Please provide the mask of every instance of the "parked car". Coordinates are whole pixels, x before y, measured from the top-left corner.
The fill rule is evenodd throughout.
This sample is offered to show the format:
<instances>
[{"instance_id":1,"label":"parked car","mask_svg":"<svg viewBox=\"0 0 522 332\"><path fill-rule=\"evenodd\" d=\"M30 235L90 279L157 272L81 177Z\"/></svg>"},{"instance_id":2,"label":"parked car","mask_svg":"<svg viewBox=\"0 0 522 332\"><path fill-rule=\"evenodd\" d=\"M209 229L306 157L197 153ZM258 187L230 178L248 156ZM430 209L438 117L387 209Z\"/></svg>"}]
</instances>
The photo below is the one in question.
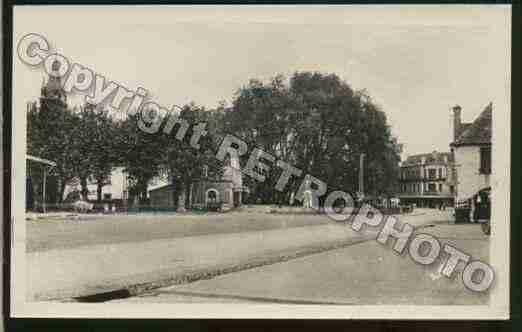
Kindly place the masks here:
<instances>
[{"instance_id":1,"label":"parked car","mask_svg":"<svg viewBox=\"0 0 522 332\"><path fill-rule=\"evenodd\" d=\"M471 201L468 199L456 202L454 212L455 222L458 223L466 223L471 221L470 219L471 205L469 201Z\"/></svg>"},{"instance_id":2,"label":"parked car","mask_svg":"<svg viewBox=\"0 0 522 332\"><path fill-rule=\"evenodd\" d=\"M491 187L487 187L480 190L473 198L474 209L473 216L473 221L481 224L482 231L487 235L490 235L491 229Z\"/></svg>"}]
</instances>

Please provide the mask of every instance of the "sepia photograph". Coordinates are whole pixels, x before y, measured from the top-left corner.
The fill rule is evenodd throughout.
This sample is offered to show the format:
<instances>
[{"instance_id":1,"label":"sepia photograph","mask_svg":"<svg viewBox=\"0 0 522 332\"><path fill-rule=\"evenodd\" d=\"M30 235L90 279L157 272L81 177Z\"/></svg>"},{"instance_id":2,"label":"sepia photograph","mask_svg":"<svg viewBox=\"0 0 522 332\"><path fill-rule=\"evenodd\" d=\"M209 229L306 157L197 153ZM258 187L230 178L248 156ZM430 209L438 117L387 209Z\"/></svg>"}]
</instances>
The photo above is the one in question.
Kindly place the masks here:
<instances>
[{"instance_id":1,"label":"sepia photograph","mask_svg":"<svg viewBox=\"0 0 522 332\"><path fill-rule=\"evenodd\" d=\"M210 6L49 6L16 5L13 10L12 75L12 96L11 242L10 303L12 317L145 318L324 318L347 319L509 319L511 92L511 5L364 6L360 5Z\"/></svg>"}]
</instances>

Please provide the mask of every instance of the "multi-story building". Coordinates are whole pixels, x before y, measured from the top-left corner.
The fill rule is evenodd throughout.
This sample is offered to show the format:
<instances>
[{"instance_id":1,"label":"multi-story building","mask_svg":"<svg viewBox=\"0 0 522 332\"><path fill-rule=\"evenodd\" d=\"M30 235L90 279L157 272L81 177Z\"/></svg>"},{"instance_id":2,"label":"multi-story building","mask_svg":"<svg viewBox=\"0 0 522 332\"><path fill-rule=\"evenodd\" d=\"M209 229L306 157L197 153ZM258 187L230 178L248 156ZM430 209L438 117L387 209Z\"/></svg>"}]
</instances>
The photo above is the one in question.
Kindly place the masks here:
<instances>
[{"instance_id":1,"label":"multi-story building","mask_svg":"<svg viewBox=\"0 0 522 332\"><path fill-rule=\"evenodd\" d=\"M491 143L492 131L492 103L490 103L472 123L463 123L461 119L461 107L457 105L453 109L453 141L450 145L454 161L454 171L456 175L455 188L455 200L457 204L468 204L472 208L471 200L476 196L479 191L490 187L490 178L492 170L491 157L492 141Z\"/></svg>"},{"instance_id":2,"label":"multi-story building","mask_svg":"<svg viewBox=\"0 0 522 332\"><path fill-rule=\"evenodd\" d=\"M453 197L455 189L453 182L452 163L452 157L451 153L433 151L432 153L420 154L409 156L401 165L399 184L400 190L399 197L402 204L414 204L418 207L439 207L443 205L448 206L453 205Z\"/></svg>"}]
</instances>

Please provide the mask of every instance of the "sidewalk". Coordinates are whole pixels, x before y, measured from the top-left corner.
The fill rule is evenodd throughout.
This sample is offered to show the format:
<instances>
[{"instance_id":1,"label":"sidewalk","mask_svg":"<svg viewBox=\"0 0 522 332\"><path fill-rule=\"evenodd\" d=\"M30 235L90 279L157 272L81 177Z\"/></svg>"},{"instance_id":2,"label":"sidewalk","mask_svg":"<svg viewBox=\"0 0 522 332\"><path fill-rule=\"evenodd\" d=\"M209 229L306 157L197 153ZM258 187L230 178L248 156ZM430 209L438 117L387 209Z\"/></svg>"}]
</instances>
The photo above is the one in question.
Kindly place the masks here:
<instances>
[{"instance_id":1,"label":"sidewalk","mask_svg":"<svg viewBox=\"0 0 522 332\"><path fill-rule=\"evenodd\" d=\"M44 213L26 212L26 220L48 219L65 219L78 216L78 214L73 212L56 212Z\"/></svg>"},{"instance_id":2,"label":"sidewalk","mask_svg":"<svg viewBox=\"0 0 522 332\"><path fill-rule=\"evenodd\" d=\"M372 229L359 233L352 231L349 226L341 224L322 225L239 233L217 234L127 243L95 245L28 253L26 262L27 290L28 300L64 299L124 289L136 294L150 289L202 279L207 279L221 274L233 272L283 261L341 247L375 238L377 232ZM418 226L429 223L436 218L435 214L428 217L424 216L416 218L410 217L402 220Z\"/></svg>"}]
</instances>

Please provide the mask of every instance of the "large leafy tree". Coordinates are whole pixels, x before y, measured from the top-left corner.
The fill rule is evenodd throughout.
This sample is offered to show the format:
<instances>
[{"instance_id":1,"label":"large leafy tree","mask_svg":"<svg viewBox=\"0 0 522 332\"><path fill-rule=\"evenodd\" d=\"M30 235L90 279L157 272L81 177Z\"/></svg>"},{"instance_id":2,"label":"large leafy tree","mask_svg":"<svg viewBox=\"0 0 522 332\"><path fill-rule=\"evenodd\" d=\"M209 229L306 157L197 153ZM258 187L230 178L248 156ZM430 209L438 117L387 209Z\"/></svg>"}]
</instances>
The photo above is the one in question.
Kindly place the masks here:
<instances>
[{"instance_id":1,"label":"large leafy tree","mask_svg":"<svg viewBox=\"0 0 522 332\"><path fill-rule=\"evenodd\" d=\"M209 111L192 103L182 107L178 114L169 114L169 116L175 116L185 121L188 125L186 132L181 140L176 137L178 131L184 129L180 126L175 126L170 133L164 133L161 137L164 148L164 152L162 162L164 172L167 176L173 185L178 202L178 207L181 211L186 207L190 207L190 188L193 181L202 177L205 173L211 178L220 178L223 173L223 164L214 157L217 150L218 139L217 124L222 114L218 111ZM206 135L200 137L198 142L199 148L194 148L190 143L196 128L199 123L205 123Z\"/></svg>"},{"instance_id":2,"label":"large leafy tree","mask_svg":"<svg viewBox=\"0 0 522 332\"><path fill-rule=\"evenodd\" d=\"M32 104L28 111L27 150L29 154L56 162L57 166L50 169L49 175L57 180L56 187L57 192L51 196L56 196L56 203L61 203L63 199L63 195L67 184L75 178L75 169L73 161L71 157L77 148L74 137L75 133L77 120L75 113L67 109L67 105L59 99L55 99L42 97L38 107L36 103ZM31 172L33 184L38 188L41 188L41 180L38 176L39 172Z\"/></svg>"},{"instance_id":3,"label":"large leafy tree","mask_svg":"<svg viewBox=\"0 0 522 332\"><path fill-rule=\"evenodd\" d=\"M293 129L292 122L296 119L292 118L295 111L295 102L291 97L290 92L284 84L284 77L278 74L269 84L265 84L259 80L250 80L249 84L238 91L231 112L226 112L223 124L227 127L223 131L230 132L249 143L250 146L255 146L288 162L294 162L295 158L290 146ZM245 183L254 195L250 196L266 203L273 203L280 194L274 189L278 174L271 171L268 175L265 171L266 180L261 183L249 178L244 179ZM242 164L246 163L247 156L242 156Z\"/></svg>"},{"instance_id":4,"label":"large leafy tree","mask_svg":"<svg viewBox=\"0 0 522 332\"><path fill-rule=\"evenodd\" d=\"M138 127L139 115L130 115L125 120L119 121L115 124L115 134L113 137L113 152L119 163L124 166L130 181L129 198L133 201L136 197L141 204L146 204L148 184L155 178L161 175L162 158L164 151L162 144L160 133L149 134Z\"/></svg>"},{"instance_id":5,"label":"large leafy tree","mask_svg":"<svg viewBox=\"0 0 522 332\"><path fill-rule=\"evenodd\" d=\"M110 183L110 177L112 170L119 162L119 156L115 141L116 131L116 125L108 112L91 104L87 104L77 113L76 122L76 129L74 137L76 148L71 157L74 163L76 174L80 180L82 195L86 198L88 181L96 182L97 190L97 200L102 201L102 188Z\"/></svg>"},{"instance_id":6,"label":"large leafy tree","mask_svg":"<svg viewBox=\"0 0 522 332\"><path fill-rule=\"evenodd\" d=\"M248 85L239 90L235 99L233 111L226 115L231 129L235 134L279 158L291 163L302 170L327 183L330 190L338 189L354 193L357 189L360 154L365 154L365 177L366 191L376 195L391 192L397 170L399 158L399 147L388 126L385 115L371 99L365 91L354 91L349 85L334 74L326 75L319 73L302 72L294 74L286 85L282 76L276 76L270 83L265 84L258 80L251 80ZM289 184L287 192L281 194L274 190L274 185L279 174L275 166L264 183L257 183L251 180L247 180L254 196L266 203L286 203L290 192L297 190L298 181Z\"/></svg>"}]
</instances>

